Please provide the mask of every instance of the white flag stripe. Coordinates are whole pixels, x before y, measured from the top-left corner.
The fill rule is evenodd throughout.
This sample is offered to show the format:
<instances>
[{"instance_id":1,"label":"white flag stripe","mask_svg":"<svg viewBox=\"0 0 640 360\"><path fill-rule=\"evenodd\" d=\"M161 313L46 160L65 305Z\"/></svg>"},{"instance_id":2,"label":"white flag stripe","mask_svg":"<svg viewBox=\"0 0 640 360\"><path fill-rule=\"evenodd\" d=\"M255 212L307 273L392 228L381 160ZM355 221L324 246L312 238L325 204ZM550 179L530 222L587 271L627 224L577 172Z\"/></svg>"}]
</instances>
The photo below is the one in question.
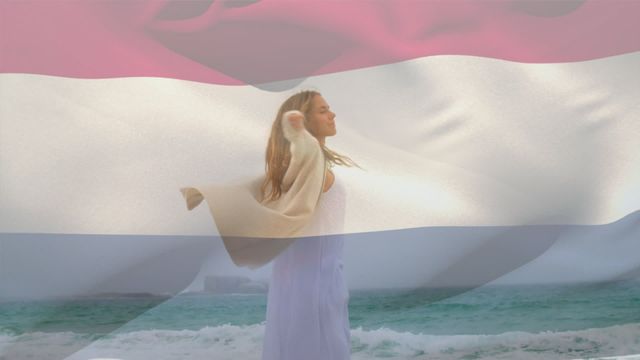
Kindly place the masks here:
<instances>
[{"instance_id":1,"label":"white flag stripe","mask_svg":"<svg viewBox=\"0 0 640 360\"><path fill-rule=\"evenodd\" d=\"M465 226L543 224L602 224L612 222L640 209L640 123L639 52L591 61L560 64L527 64L467 56L439 56L303 79L298 88L318 88L337 114L338 137L327 139L328 146L353 158L367 170L334 168L345 185L344 233L432 226ZM247 87L218 86L170 79L140 78L86 80L23 74L2 74L0 103L1 135L0 232L207 235L217 232L204 207L195 214L187 211L178 188L191 183L224 182L261 175L264 168L264 148L277 106L288 94Z\"/></svg>"}]
</instances>

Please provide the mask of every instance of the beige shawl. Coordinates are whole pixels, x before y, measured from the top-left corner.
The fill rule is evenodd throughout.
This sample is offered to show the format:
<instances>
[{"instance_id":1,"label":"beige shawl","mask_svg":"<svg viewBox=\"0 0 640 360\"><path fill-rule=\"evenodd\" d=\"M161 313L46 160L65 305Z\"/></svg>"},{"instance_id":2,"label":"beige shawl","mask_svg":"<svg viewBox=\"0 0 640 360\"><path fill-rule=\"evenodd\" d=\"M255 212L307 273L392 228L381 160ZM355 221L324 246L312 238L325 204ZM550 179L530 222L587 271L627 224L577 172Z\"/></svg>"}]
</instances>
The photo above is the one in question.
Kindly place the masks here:
<instances>
[{"instance_id":1,"label":"beige shawl","mask_svg":"<svg viewBox=\"0 0 640 360\"><path fill-rule=\"evenodd\" d=\"M187 209L191 210L206 200L225 247L235 265L255 269L269 262L290 245L310 219L321 196L328 164L318 141L305 129L297 130L291 126L287 116L300 111L294 110L285 113L281 120L285 138L290 141L291 160L283 179L283 192L280 198L274 201L263 200L260 189L264 176L239 184L209 184L179 188L187 203Z\"/></svg>"}]
</instances>

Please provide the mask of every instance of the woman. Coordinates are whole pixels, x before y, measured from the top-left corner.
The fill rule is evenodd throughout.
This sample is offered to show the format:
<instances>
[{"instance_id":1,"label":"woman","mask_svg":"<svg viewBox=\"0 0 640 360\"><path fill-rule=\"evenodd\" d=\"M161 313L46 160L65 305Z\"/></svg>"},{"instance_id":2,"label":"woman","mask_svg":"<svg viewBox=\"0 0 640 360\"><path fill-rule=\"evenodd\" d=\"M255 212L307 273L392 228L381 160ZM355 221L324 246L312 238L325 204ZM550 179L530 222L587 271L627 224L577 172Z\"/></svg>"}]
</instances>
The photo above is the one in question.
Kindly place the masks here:
<instances>
[{"instance_id":1,"label":"woman","mask_svg":"<svg viewBox=\"0 0 640 360\"><path fill-rule=\"evenodd\" d=\"M348 314L348 292L342 270L342 255L343 241L341 237L318 236L297 239L274 259L268 295L266 321L262 360L341 360L350 358L350 332ZM325 147L325 137L336 135L335 114L320 93L315 91L302 91L288 98L281 106L272 127L266 153L266 175L261 189L263 197L266 201L278 199L286 190L286 171L290 164L291 157L290 144L287 138L287 131L307 132L315 138L322 150L326 162L332 165L358 166L352 160ZM316 231L321 232L323 227L327 225L327 219L323 217L326 207L321 194L316 211L309 225L319 227ZM332 171L327 168L322 189L324 194L334 185L335 177Z\"/></svg>"}]
</instances>

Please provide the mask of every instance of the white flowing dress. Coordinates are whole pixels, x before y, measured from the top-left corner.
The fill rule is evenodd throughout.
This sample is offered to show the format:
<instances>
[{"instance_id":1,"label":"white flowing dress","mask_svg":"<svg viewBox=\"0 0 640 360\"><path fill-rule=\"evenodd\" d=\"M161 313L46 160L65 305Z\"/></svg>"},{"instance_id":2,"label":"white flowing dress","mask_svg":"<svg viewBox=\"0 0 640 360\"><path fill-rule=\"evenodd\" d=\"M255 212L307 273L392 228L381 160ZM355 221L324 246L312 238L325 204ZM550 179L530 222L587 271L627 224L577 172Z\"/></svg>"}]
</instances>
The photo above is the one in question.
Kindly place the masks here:
<instances>
[{"instance_id":1,"label":"white flowing dress","mask_svg":"<svg viewBox=\"0 0 640 360\"><path fill-rule=\"evenodd\" d=\"M343 252L344 238L340 235L325 235L298 239L274 259L268 294L266 320L262 355L261 360L341 360L350 359L351 350L348 305L349 296L347 283L343 271ZM325 233L329 230L342 230L344 215L344 191L336 176L333 186L321 196L315 212L308 226L323 230L318 233Z\"/></svg>"}]
</instances>

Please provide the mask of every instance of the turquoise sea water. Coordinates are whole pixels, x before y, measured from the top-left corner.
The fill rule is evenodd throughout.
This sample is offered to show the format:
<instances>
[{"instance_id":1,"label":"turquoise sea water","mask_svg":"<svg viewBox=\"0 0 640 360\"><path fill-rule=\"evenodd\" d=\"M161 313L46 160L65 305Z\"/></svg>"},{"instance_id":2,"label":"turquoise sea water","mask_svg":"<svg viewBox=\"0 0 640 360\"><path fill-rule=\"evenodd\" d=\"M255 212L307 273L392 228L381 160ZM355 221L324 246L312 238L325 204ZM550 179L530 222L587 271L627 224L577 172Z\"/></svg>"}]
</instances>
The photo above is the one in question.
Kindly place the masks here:
<instances>
[{"instance_id":1,"label":"turquoise sea water","mask_svg":"<svg viewBox=\"0 0 640 360\"><path fill-rule=\"evenodd\" d=\"M352 359L384 358L389 359L569 359L640 353L640 281L620 281L607 283L557 285L484 286L446 297L446 289L411 292L400 290L350 290L349 308L352 333ZM70 359L110 358L131 359L259 359L266 311L266 294L232 294L228 295L184 294L169 299L152 308L113 332L101 331L140 308L148 307L151 300L143 297L34 301L6 301L0 303L0 353L11 348L12 356L27 359L39 347L48 347L52 359L68 357L55 355L64 353L65 345L81 348ZM39 321L36 331L31 325Z\"/></svg>"}]
</instances>

